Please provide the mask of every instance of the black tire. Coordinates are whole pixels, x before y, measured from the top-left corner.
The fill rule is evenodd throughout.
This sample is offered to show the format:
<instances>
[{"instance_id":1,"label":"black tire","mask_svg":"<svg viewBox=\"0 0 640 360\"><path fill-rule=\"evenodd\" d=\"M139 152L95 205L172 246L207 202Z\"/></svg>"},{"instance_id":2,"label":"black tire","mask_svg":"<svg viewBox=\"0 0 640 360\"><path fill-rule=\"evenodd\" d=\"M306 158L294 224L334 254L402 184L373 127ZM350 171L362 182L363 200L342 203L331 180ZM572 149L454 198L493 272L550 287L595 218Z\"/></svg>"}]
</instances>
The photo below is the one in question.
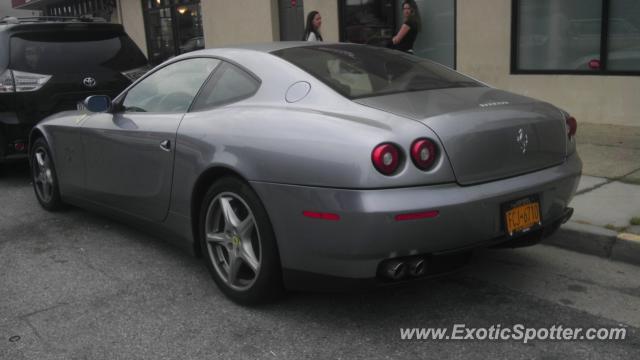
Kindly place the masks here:
<instances>
[{"instance_id":1,"label":"black tire","mask_svg":"<svg viewBox=\"0 0 640 360\"><path fill-rule=\"evenodd\" d=\"M39 137L33 144L31 149L30 156L31 176L35 194L38 201L43 208L49 211L57 211L63 209L64 205L61 199L59 189L57 176L53 159L51 152L45 139Z\"/></svg>"},{"instance_id":2,"label":"black tire","mask_svg":"<svg viewBox=\"0 0 640 360\"><path fill-rule=\"evenodd\" d=\"M5 166L4 163L4 159L7 145L3 133L2 129L0 127L0 175L1 177Z\"/></svg>"},{"instance_id":3,"label":"black tire","mask_svg":"<svg viewBox=\"0 0 640 360\"><path fill-rule=\"evenodd\" d=\"M214 280L223 293L235 302L244 305L256 305L274 301L283 294L281 263L274 233L266 211L257 195L247 183L234 177L225 177L211 185L204 198L199 215L199 231L201 248L204 260ZM245 227L226 226L233 223L222 209L232 209L237 224L249 224L253 218L253 224ZM206 239L208 233L210 238L216 241ZM234 273L231 268L237 269Z\"/></svg>"}]
</instances>

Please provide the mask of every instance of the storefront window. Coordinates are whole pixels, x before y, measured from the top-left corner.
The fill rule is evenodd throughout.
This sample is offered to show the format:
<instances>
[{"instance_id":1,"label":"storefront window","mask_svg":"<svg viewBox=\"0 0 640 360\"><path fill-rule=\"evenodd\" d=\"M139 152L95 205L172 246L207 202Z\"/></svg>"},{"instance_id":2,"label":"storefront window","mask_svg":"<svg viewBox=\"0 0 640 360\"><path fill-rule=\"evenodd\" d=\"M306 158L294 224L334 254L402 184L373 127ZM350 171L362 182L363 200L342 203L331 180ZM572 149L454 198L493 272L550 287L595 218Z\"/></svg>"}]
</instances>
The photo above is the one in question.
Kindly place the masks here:
<instances>
[{"instance_id":1,"label":"storefront window","mask_svg":"<svg viewBox=\"0 0 640 360\"><path fill-rule=\"evenodd\" d=\"M341 41L387 47L391 46L391 40L403 22L402 13L402 0L341 0L340 5L341 17L340 21ZM415 0L419 13L420 29L413 48L415 55L432 60L455 69L455 15L456 0Z\"/></svg>"},{"instance_id":2,"label":"storefront window","mask_svg":"<svg viewBox=\"0 0 640 360\"><path fill-rule=\"evenodd\" d=\"M603 74L633 72L640 72L640 3L636 0L514 0L514 38L512 69L514 73L599 73Z\"/></svg>"},{"instance_id":3,"label":"storefront window","mask_svg":"<svg viewBox=\"0 0 640 360\"><path fill-rule=\"evenodd\" d=\"M456 12L456 0L414 0L418 9L420 22L420 30L414 44L414 51L415 55L440 63L451 68L455 68L455 38L456 30L455 26ZM403 23L401 7L403 2L398 0L397 15L397 22L399 25Z\"/></svg>"},{"instance_id":4,"label":"storefront window","mask_svg":"<svg viewBox=\"0 0 640 360\"><path fill-rule=\"evenodd\" d=\"M171 57L184 53L204 48L204 41L202 25L202 19L199 1L173 0L143 0L143 7L149 59L152 64L157 64Z\"/></svg>"},{"instance_id":5,"label":"storefront window","mask_svg":"<svg viewBox=\"0 0 640 360\"><path fill-rule=\"evenodd\" d=\"M607 68L614 71L640 71L640 1L636 0L616 0L611 2L609 13Z\"/></svg>"},{"instance_id":6,"label":"storefront window","mask_svg":"<svg viewBox=\"0 0 640 360\"><path fill-rule=\"evenodd\" d=\"M395 31L395 15L394 0L343 0L342 3L341 41L379 46L388 46Z\"/></svg>"}]
</instances>

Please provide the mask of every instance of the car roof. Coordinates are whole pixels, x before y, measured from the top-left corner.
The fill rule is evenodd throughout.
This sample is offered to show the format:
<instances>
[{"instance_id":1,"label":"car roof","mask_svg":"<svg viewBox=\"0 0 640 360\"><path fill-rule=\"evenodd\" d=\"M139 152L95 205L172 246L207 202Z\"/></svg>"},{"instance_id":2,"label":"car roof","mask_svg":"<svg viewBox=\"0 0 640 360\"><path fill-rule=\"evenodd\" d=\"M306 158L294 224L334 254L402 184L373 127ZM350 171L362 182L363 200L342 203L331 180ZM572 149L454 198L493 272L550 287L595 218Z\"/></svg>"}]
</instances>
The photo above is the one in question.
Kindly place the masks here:
<instances>
[{"instance_id":1,"label":"car roof","mask_svg":"<svg viewBox=\"0 0 640 360\"><path fill-rule=\"evenodd\" d=\"M261 43L251 44L243 44L209 48L188 52L177 56L172 59L181 59L196 56L220 56L225 57L231 54L237 55L243 53L247 54L248 53L256 52L264 54L272 54L274 52L285 49L304 47L342 46L367 46L365 45L351 43L329 42L316 42L294 41L286 41L282 42Z\"/></svg>"},{"instance_id":2,"label":"car roof","mask_svg":"<svg viewBox=\"0 0 640 360\"><path fill-rule=\"evenodd\" d=\"M261 52L269 53L284 49L300 47L326 46L329 45L347 45L346 43L332 42L318 42L296 41L283 41L279 42L263 43L234 45L214 48L212 48L209 50L224 49L234 49L251 50ZM350 45L357 45L355 44L347 44ZM202 50L207 51L208 49Z\"/></svg>"},{"instance_id":3,"label":"car roof","mask_svg":"<svg viewBox=\"0 0 640 360\"><path fill-rule=\"evenodd\" d=\"M314 43L303 41L283 41L281 42L263 43L235 45L230 47L234 48L241 49L253 50L263 52L271 52L289 48L306 46L310 46L314 45Z\"/></svg>"}]
</instances>

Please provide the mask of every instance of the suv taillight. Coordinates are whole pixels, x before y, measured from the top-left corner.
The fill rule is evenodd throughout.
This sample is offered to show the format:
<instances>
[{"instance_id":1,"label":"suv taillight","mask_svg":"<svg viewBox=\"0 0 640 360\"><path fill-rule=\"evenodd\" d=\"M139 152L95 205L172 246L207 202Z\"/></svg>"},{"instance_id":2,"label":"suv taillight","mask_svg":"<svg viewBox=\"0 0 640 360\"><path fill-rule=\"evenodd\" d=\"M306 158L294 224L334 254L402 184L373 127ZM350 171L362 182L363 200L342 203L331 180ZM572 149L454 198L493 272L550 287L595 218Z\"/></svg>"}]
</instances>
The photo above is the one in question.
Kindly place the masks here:
<instances>
[{"instance_id":1,"label":"suv taillight","mask_svg":"<svg viewBox=\"0 0 640 360\"><path fill-rule=\"evenodd\" d=\"M565 120L566 121L567 133L567 134L569 138L574 137L577 131L577 123L576 119L572 116L567 116Z\"/></svg>"},{"instance_id":2,"label":"suv taillight","mask_svg":"<svg viewBox=\"0 0 640 360\"><path fill-rule=\"evenodd\" d=\"M121 73L132 82L136 81L139 78L145 74L151 68L148 66L145 66L141 67L125 71Z\"/></svg>"},{"instance_id":3,"label":"suv taillight","mask_svg":"<svg viewBox=\"0 0 640 360\"><path fill-rule=\"evenodd\" d=\"M7 70L0 75L0 92L27 92L36 91L43 87L51 78L51 75L37 74L7 69Z\"/></svg>"},{"instance_id":4,"label":"suv taillight","mask_svg":"<svg viewBox=\"0 0 640 360\"><path fill-rule=\"evenodd\" d=\"M13 75L11 70L8 69L1 74L0 75L0 93L5 93L14 92L15 87L14 82Z\"/></svg>"}]
</instances>

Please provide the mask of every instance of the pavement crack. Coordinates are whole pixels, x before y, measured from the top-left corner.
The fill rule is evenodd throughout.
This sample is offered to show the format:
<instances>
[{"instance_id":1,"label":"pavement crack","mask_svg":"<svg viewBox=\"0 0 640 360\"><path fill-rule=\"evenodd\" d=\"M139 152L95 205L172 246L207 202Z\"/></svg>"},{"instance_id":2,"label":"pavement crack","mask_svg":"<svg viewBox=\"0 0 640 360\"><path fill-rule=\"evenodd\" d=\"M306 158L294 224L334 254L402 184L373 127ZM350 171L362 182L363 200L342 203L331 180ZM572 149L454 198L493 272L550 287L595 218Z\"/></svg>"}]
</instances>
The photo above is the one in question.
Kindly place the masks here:
<instances>
[{"instance_id":1,"label":"pavement crack","mask_svg":"<svg viewBox=\"0 0 640 360\"><path fill-rule=\"evenodd\" d=\"M595 185L591 187L577 191L574 196L581 195L592 191L612 183L617 181L621 181L626 177L638 171L640 171L640 167L635 169L623 175L613 178L603 178L607 180L606 181L600 184Z\"/></svg>"},{"instance_id":2,"label":"pavement crack","mask_svg":"<svg viewBox=\"0 0 640 360\"><path fill-rule=\"evenodd\" d=\"M42 309L38 310L28 313L18 316L19 319L24 319L22 320L28 321L28 317L30 317L34 315L52 310L60 307L70 305L67 303L61 303Z\"/></svg>"},{"instance_id":3,"label":"pavement crack","mask_svg":"<svg viewBox=\"0 0 640 360\"><path fill-rule=\"evenodd\" d=\"M25 318L23 319L22 319L33 332L36 338L40 343L46 351L47 349L50 354L55 351L59 351L59 348L56 347L48 341L41 335L36 327L29 319Z\"/></svg>"},{"instance_id":4,"label":"pavement crack","mask_svg":"<svg viewBox=\"0 0 640 360\"><path fill-rule=\"evenodd\" d=\"M608 322L616 322L624 326L629 329L634 329L634 331L640 331L640 328L626 322L607 317L600 314L592 313L586 310L570 305L564 304L563 302L551 300L519 289L515 289L502 284L493 282L471 275L466 275L463 277L480 282L504 290L504 291L529 297L533 297L539 301L542 302L553 305L561 304L561 306L566 307L574 311L604 320ZM547 286L549 284L549 280L543 280ZM574 281L580 281L579 279Z\"/></svg>"}]
</instances>

